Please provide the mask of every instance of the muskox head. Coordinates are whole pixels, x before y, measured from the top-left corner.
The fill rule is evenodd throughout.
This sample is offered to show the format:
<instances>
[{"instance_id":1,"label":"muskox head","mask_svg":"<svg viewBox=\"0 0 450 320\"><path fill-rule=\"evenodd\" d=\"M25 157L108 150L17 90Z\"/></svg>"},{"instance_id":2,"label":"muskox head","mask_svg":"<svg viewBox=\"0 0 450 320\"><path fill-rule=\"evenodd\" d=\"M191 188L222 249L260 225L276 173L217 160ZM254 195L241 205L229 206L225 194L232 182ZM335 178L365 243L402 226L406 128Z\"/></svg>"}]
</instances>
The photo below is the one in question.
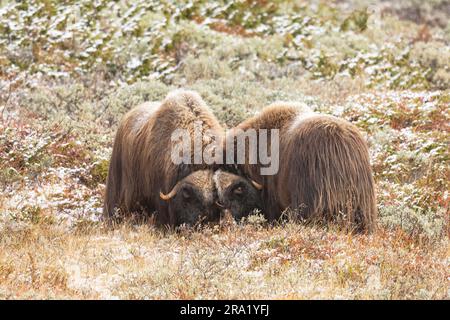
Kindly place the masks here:
<instances>
[{"instance_id":1,"label":"muskox head","mask_svg":"<svg viewBox=\"0 0 450 320\"><path fill-rule=\"evenodd\" d=\"M169 216L174 218L176 225L186 224L191 226L201 222L217 221L220 217L220 208L217 206L215 196L215 189L212 170L197 170L176 183L176 185L166 194L160 191L160 198L168 203Z\"/></svg>"},{"instance_id":2,"label":"muskox head","mask_svg":"<svg viewBox=\"0 0 450 320\"><path fill-rule=\"evenodd\" d=\"M261 198L260 191L263 187L256 182L226 171L219 170L214 173L214 180L217 191L217 205L221 208L222 212L229 212L237 221L250 214L255 209L260 209L261 203Z\"/></svg>"}]
</instances>

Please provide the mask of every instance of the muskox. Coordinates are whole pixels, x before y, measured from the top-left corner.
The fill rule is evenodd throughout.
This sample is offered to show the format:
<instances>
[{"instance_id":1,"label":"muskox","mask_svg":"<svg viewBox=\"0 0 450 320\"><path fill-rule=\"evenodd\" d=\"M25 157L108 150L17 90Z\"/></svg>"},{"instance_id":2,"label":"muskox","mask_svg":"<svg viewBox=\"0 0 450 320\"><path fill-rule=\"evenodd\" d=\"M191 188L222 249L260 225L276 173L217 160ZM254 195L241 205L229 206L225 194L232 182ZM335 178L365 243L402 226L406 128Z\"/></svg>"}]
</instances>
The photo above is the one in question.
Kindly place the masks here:
<instances>
[{"instance_id":1,"label":"muskox","mask_svg":"<svg viewBox=\"0 0 450 320\"><path fill-rule=\"evenodd\" d=\"M219 219L220 209L216 204L214 179L214 164L202 162L195 163L193 149L189 161L177 164L172 161L173 142L172 134L175 130L184 129L193 139L195 123L201 120L202 128L201 151L203 152L216 139L223 137L223 129L199 95L192 91L178 90L171 93L160 103L145 103L133 109L126 114L120 124L116 135L107 179L104 210L104 216L108 219L113 219L133 212L156 213L156 222L159 224L175 226L183 223L192 224L199 220L212 221Z\"/></svg>"},{"instance_id":2,"label":"muskox","mask_svg":"<svg viewBox=\"0 0 450 320\"><path fill-rule=\"evenodd\" d=\"M367 144L356 127L347 121L328 115L314 113L306 106L293 103L277 103L263 109L260 114L244 121L228 134L226 140L234 139L248 130L279 129L279 172L273 175L262 175L260 170L263 166L259 162L255 164L249 163L247 157L245 163L238 165L247 176L263 186L262 194L264 215L270 220L278 219L286 209L296 212L299 217L311 220L332 220L340 222L347 228L360 231L372 231L376 224L376 210L374 185ZM263 145L258 141L258 148L269 148L271 146Z\"/></svg>"}]
</instances>

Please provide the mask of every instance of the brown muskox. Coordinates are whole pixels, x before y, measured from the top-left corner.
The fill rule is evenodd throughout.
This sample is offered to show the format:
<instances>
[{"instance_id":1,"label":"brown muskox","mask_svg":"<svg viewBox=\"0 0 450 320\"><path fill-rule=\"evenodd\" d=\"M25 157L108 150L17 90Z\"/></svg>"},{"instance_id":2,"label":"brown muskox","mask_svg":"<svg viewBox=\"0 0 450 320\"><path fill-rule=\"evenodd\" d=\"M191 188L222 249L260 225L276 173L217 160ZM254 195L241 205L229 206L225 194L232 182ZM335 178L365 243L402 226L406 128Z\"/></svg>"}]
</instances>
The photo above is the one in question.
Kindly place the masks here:
<instances>
[{"instance_id":1,"label":"brown muskox","mask_svg":"<svg viewBox=\"0 0 450 320\"><path fill-rule=\"evenodd\" d=\"M264 215L270 220L279 218L284 210L289 208L297 212L300 217L315 220L331 220L344 222L345 227L352 229L372 231L376 224L376 210L374 185L367 144L356 127L347 121L331 116L314 113L305 106L288 103L277 103L263 109L259 115L246 120L227 135L227 141L237 138L249 129L254 129L258 132L262 129L279 129L279 172L273 175L261 175L260 169L264 166L260 163L250 164L247 157L245 163L238 165L246 175L263 186L262 194ZM270 138L265 146L258 141L257 149L264 148L270 149ZM238 148L234 140L233 149ZM246 145L246 154L250 146Z\"/></svg>"},{"instance_id":2,"label":"brown muskox","mask_svg":"<svg viewBox=\"0 0 450 320\"><path fill-rule=\"evenodd\" d=\"M160 103L145 103L133 109L126 114L120 124L116 135L107 179L104 212L105 218L114 218L125 214L132 212L144 212L148 214L156 212L156 220L157 224L178 225L183 223L192 224L201 219L208 221L218 220L220 212L216 204L213 165L202 162L194 164L194 151L190 156L190 163L186 162L177 164L172 161L171 155L173 147L172 134L176 129L185 129L194 142L195 123L201 122L201 152L205 150L215 138L223 136L223 129L199 95L193 91L178 90L171 93Z\"/></svg>"}]
</instances>

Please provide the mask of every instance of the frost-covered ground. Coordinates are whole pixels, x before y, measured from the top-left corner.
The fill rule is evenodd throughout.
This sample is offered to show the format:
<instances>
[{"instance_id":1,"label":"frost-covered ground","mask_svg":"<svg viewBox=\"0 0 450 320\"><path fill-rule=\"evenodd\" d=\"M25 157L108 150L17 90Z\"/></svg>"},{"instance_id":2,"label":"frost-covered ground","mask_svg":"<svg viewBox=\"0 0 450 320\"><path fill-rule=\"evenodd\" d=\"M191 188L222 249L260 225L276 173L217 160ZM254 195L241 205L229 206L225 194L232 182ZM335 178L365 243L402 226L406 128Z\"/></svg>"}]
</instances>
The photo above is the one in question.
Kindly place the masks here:
<instances>
[{"instance_id":1,"label":"frost-covered ground","mask_svg":"<svg viewBox=\"0 0 450 320\"><path fill-rule=\"evenodd\" d=\"M388 2L367 0L271 2L259 1L212 2L105 1L1 1L0 12L0 298L291 298L449 298L449 235L450 159L449 152L450 102L450 2L445 0ZM373 235L349 235L334 229L291 222L268 227L258 216L239 226L225 220L219 226L173 233L155 229L151 226L130 223L107 229L99 220L105 181L114 132L123 113L144 100L159 100L177 86L198 90L224 126L231 127L275 100L301 100L317 111L341 116L359 126L368 139L377 186L381 230Z\"/></svg>"}]
</instances>

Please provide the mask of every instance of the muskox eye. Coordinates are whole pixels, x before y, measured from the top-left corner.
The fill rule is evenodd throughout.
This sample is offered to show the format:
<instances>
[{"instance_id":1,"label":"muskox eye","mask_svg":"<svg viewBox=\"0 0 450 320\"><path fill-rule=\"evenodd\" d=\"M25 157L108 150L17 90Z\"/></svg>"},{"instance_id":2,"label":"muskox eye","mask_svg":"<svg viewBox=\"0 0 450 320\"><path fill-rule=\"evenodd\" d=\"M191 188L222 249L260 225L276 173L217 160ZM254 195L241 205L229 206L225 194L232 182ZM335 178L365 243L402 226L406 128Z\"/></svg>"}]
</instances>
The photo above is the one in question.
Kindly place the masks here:
<instances>
[{"instance_id":1,"label":"muskox eye","mask_svg":"<svg viewBox=\"0 0 450 320\"><path fill-rule=\"evenodd\" d=\"M187 200L188 199L191 197L190 193L187 189L183 189L182 192L182 194L183 198Z\"/></svg>"},{"instance_id":2,"label":"muskox eye","mask_svg":"<svg viewBox=\"0 0 450 320\"><path fill-rule=\"evenodd\" d=\"M242 195L244 192L243 187L241 186L238 187L233 190L233 193L236 195Z\"/></svg>"}]
</instances>

